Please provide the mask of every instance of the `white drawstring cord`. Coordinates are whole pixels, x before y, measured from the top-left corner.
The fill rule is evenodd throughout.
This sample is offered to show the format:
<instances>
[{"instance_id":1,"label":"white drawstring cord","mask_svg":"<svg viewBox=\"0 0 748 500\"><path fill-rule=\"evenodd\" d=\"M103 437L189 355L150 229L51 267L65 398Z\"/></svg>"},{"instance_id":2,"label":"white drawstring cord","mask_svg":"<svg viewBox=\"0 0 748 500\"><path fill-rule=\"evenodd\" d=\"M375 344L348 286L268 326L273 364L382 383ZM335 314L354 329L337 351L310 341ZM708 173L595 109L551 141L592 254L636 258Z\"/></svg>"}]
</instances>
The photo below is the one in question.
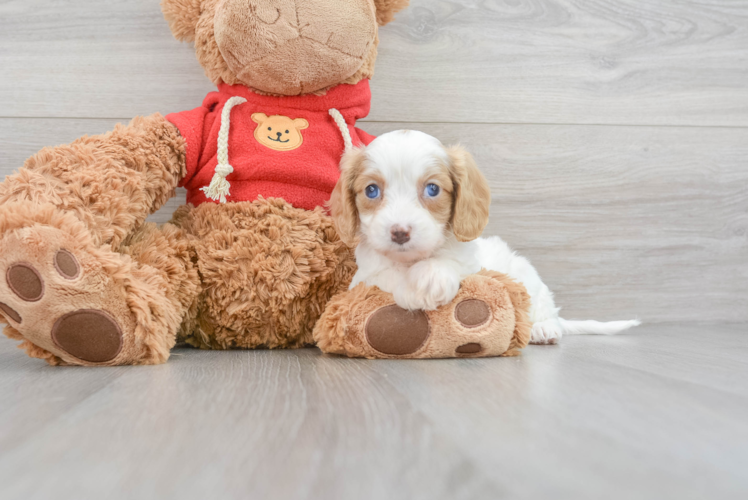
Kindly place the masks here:
<instances>
[{"instance_id":1,"label":"white drawstring cord","mask_svg":"<svg viewBox=\"0 0 748 500\"><path fill-rule=\"evenodd\" d=\"M343 138L346 152L353 148L352 141L350 133L348 126L343 117L341 113L335 108L331 108L329 111L330 116L333 118L339 129Z\"/></svg>"},{"instance_id":2,"label":"white drawstring cord","mask_svg":"<svg viewBox=\"0 0 748 500\"><path fill-rule=\"evenodd\" d=\"M230 196L230 183L225 178L234 171L233 167L229 164L228 151L228 146L230 127L230 114L233 107L245 103L246 99L236 96L229 99L226 103L222 111L221 120L221 125L218 137L217 156L218 160L214 175L209 185L201 189L209 199L222 203L226 203L226 196ZM352 139L346 122L341 113L336 108L331 108L329 112L339 129L343 138L346 152L352 149Z\"/></svg>"},{"instance_id":3,"label":"white drawstring cord","mask_svg":"<svg viewBox=\"0 0 748 500\"><path fill-rule=\"evenodd\" d=\"M246 102L245 98L235 96L229 99L226 103L222 111L221 120L221 125L218 137L217 157L218 161L213 178L208 186L201 188L209 199L222 203L226 203L226 196L230 196L230 183L225 178L234 171L233 167L229 164L228 153L228 146L230 126L230 115L232 108Z\"/></svg>"}]
</instances>

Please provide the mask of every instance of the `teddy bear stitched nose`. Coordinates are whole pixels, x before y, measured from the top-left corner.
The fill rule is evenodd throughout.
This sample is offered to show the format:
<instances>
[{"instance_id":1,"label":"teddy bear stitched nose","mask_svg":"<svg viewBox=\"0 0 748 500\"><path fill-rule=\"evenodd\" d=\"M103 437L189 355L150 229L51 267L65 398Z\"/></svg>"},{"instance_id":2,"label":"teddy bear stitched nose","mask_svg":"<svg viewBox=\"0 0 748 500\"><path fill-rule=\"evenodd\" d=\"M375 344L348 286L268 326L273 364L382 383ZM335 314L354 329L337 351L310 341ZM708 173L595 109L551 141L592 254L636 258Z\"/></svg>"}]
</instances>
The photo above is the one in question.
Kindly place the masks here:
<instances>
[{"instance_id":1,"label":"teddy bear stitched nose","mask_svg":"<svg viewBox=\"0 0 748 500\"><path fill-rule=\"evenodd\" d=\"M281 135L282 137L282 132L277 132L276 134L279 139L280 139Z\"/></svg>"}]
</instances>

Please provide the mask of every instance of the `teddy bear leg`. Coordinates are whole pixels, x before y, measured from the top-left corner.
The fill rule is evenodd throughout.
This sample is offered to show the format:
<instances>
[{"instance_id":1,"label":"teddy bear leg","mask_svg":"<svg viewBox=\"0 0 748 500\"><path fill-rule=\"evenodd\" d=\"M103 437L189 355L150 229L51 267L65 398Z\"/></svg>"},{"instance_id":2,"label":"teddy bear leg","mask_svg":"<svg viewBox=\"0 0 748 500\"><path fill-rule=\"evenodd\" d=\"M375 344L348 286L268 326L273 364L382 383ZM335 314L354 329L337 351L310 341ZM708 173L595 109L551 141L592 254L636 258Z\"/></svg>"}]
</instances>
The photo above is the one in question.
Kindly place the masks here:
<instances>
[{"instance_id":1,"label":"teddy bear leg","mask_svg":"<svg viewBox=\"0 0 748 500\"><path fill-rule=\"evenodd\" d=\"M319 347L326 352L356 357L379 358L435 358L512 356L518 354L518 350L526 345L529 338L530 324L527 318L529 299L523 287L518 285L499 273L482 272L464 279L458 294L452 302L433 311L408 311L397 306L391 296L374 287L358 286L352 290L333 299L315 328L314 337Z\"/></svg>"},{"instance_id":2,"label":"teddy bear leg","mask_svg":"<svg viewBox=\"0 0 748 500\"><path fill-rule=\"evenodd\" d=\"M159 364L167 360L182 318L195 300L199 287L197 272L192 269L190 249L177 228L169 227L160 230L150 223L129 237L119 253L95 244L85 226L70 214L61 215L53 206L44 206L22 218L18 213L12 222L3 217L0 223L4 230L0 246L0 313L8 324L3 332L9 337L22 341L21 347L31 356L44 359L51 365L72 365L105 366L129 364Z\"/></svg>"},{"instance_id":3,"label":"teddy bear leg","mask_svg":"<svg viewBox=\"0 0 748 500\"><path fill-rule=\"evenodd\" d=\"M10 323L5 335L22 340L30 355L43 358L53 364L114 364L163 362L168 356L168 340L151 341L146 333L161 320L148 317L160 314L158 304L166 300L155 269L119 252L123 242L139 230L147 216L158 208L172 195L184 166L184 142L175 127L159 115L135 119L128 125L99 136L84 137L68 145L44 149L29 159L18 173L8 176L0 186L0 312Z\"/></svg>"},{"instance_id":4,"label":"teddy bear leg","mask_svg":"<svg viewBox=\"0 0 748 500\"><path fill-rule=\"evenodd\" d=\"M298 209L279 199L260 199L256 201L224 204L205 203L197 207L185 206L176 211L172 222L190 235L194 245L203 288L199 302L197 317L184 323L180 340L200 349L296 348L311 345L313 327L331 297L346 289L355 271L353 252L339 238L330 217L319 209L312 211Z\"/></svg>"},{"instance_id":5,"label":"teddy bear leg","mask_svg":"<svg viewBox=\"0 0 748 500\"><path fill-rule=\"evenodd\" d=\"M157 114L152 116L135 118L129 125L118 125L113 131L100 135L80 138L71 144L43 149L28 159L18 172L8 176L0 185L0 204L12 219L12 212L27 214L34 212L39 205L52 204L61 212L73 214L91 233L94 243L115 248L129 235L143 224L147 216L159 209L174 193L185 167L185 143L175 126ZM13 210L6 210L7 205L17 203ZM0 239L5 231L0 227Z\"/></svg>"}]
</instances>

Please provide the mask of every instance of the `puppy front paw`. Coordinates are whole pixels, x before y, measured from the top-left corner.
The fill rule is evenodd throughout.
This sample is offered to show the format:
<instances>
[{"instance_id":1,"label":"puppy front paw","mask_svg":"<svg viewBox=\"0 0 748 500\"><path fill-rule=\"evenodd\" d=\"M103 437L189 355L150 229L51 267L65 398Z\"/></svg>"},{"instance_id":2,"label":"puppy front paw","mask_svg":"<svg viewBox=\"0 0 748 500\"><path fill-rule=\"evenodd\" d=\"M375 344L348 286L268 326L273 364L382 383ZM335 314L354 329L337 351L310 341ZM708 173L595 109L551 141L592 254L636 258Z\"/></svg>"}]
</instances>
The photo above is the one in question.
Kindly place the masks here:
<instances>
[{"instance_id":1,"label":"puppy front paw","mask_svg":"<svg viewBox=\"0 0 748 500\"><path fill-rule=\"evenodd\" d=\"M427 310L429 303L425 300L425 298L416 293L412 288L406 287L402 287L395 289L392 293L393 298L398 307L403 309L412 311L417 310Z\"/></svg>"},{"instance_id":2,"label":"puppy front paw","mask_svg":"<svg viewBox=\"0 0 748 500\"><path fill-rule=\"evenodd\" d=\"M443 305L450 303L458 293L460 285L459 275L444 267L432 261L420 261L411 267L408 272L409 289L406 293L409 297L408 302L417 305L416 309L434 310Z\"/></svg>"}]
</instances>

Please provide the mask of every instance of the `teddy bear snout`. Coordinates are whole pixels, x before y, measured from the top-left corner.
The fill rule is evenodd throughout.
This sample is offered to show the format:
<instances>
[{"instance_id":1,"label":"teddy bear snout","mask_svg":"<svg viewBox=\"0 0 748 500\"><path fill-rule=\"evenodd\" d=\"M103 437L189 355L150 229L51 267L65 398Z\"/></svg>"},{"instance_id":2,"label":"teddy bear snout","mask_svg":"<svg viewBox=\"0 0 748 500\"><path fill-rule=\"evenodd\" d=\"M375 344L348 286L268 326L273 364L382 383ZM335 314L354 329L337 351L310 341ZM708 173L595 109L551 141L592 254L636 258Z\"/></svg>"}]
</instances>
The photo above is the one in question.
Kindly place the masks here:
<instances>
[{"instance_id":1,"label":"teddy bear snout","mask_svg":"<svg viewBox=\"0 0 748 500\"><path fill-rule=\"evenodd\" d=\"M244 84L268 93L287 95L314 92L342 82L355 74L375 47L377 24L370 0L306 0L302 3L291 0L224 0L217 11L214 23L215 38L219 49L228 66Z\"/></svg>"}]
</instances>

